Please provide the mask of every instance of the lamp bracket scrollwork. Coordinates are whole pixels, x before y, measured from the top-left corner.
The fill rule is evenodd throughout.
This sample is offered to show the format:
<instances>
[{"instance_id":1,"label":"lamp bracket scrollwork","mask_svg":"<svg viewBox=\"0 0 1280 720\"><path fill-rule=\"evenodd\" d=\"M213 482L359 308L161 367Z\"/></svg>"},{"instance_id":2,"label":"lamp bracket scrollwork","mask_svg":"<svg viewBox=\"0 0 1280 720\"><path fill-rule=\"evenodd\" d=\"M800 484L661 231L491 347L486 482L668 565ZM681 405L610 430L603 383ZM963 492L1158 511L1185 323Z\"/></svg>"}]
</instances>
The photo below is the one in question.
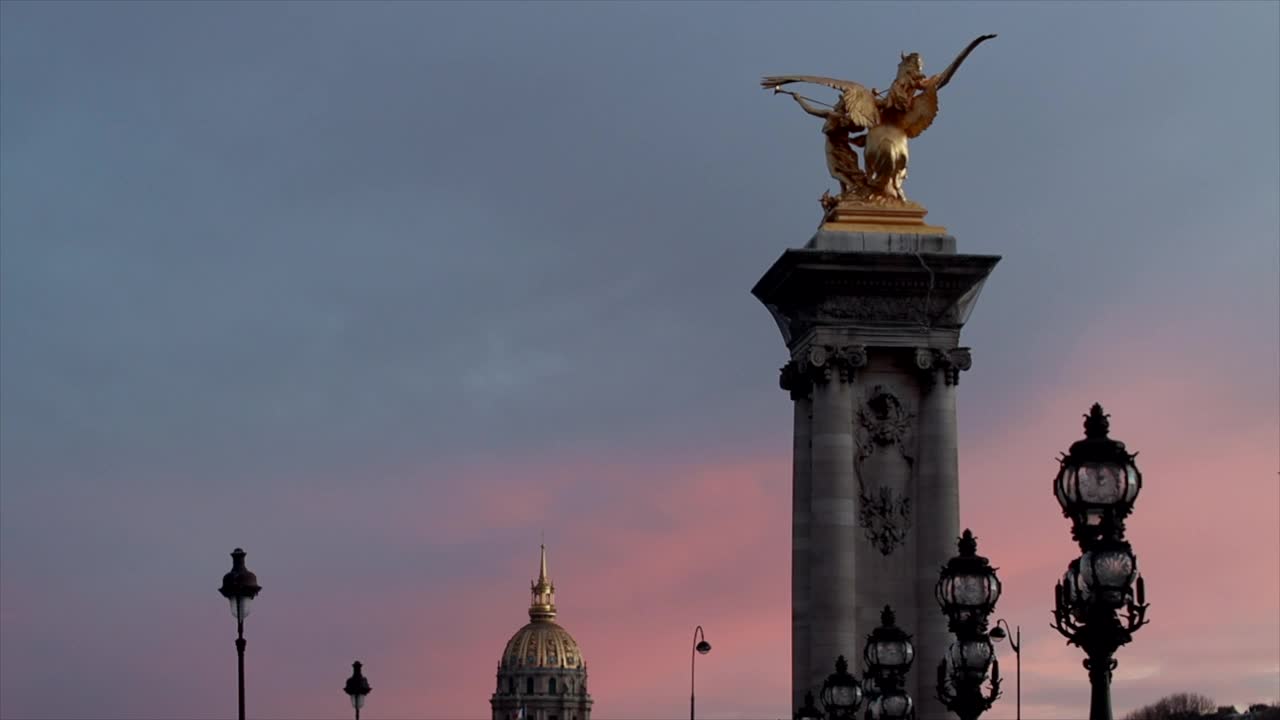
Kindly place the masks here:
<instances>
[{"instance_id":1,"label":"lamp bracket scrollwork","mask_svg":"<svg viewBox=\"0 0 1280 720\"><path fill-rule=\"evenodd\" d=\"M1077 645L1092 656L1109 660L1114 651L1132 641L1134 633L1149 622L1146 616L1149 606L1145 601L1144 580L1139 576L1135 590L1126 592L1118 609L1060 582L1056 585L1052 627L1064 637L1069 645ZM1079 559L1071 563L1078 567Z\"/></svg>"}]
</instances>

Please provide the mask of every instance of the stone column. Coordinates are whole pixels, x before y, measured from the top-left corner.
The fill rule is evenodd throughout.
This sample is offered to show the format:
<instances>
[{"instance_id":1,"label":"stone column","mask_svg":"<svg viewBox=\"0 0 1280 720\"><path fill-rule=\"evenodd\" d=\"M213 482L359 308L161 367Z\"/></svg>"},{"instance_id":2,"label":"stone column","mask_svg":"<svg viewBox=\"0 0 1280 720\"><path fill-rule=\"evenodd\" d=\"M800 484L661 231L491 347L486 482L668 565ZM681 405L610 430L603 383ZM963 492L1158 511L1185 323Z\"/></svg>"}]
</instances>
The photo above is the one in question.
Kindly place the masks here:
<instances>
[{"instance_id":1,"label":"stone column","mask_svg":"<svg viewBox=\"0 0 1280 720\"><path fill-rule=\"evenodd\" d=\"M952 639L934 593L941 568L953 554L959 532L959 495L956 393L959 373L972 365L968 347L943 350L921 348L916 350L916 363L921 373L921 400L919 410L919 464L916 476L916 494L919 516L929 520L918 525L916 593L917 609L915 687L912 694L917 704L917 720L948 720L951 716L935 696L936 668Z\"/></svg>"},{"instance_id":2,"label":"stone column","mask_svg":"<svg viewBox=\"0 0 1280 720\"><path fill-rule=\"evenodd\" d=\"M858 667L864 642L884 603L893 603L901 626L916 637L919 655L908 679L909 690L922 710L921 719L938 717L932 686L936 663L947 644L945 622L935 605L933 588L941 565L950 557L959 528L954 380L965 354L958 347L961 330L999 257L957 254L955 238L929 230L890 232L881 227L865 230L825 224L804 248L787 249L751 290L774 318L792 360L790 372L813 382L807 418L798 400L795 410L795 442L792 591L793 607L792 708L799 706L805 690L817 690L841 653ZM860 478L869 492L865 529L858 520ZM855 426L855 401L868 412L874 431ZM856 442L866 431L875 448L860 462ZM874 362L854 376L870 352ZM869 617L860 620L859 592ZM898 534L885 524L902 520Z\"/></svg>"},{"instance_id":3,"label":"stone column","mask_svg":"<svg viewBox=\"0 0 1280 720\"><path fill-rule=\"evenodd\" d=\"M833 670L836 656L856 657L861 644L855 616L855 549L850 540L857 531L855 509L854 442L852 422L852 376L856 368L866 365L865 351L858 347L841 348L824 345L809 346L807 359L814 373L812 434L811 438L809 590L810 620L808 676L803 689L817 692L828 674Z\"/></svg>"},{"instance_id":4,"label":"stone column","mask_svg":"<svg viewBox=\"0 0 1280 720\"><path fill-rule=\"evenodd\" d=\"M782 389L789 391L794 404L793 437L793 474L791 578L792 636L792 707L803 706L804 686L809 676L810 631L810 590L809 559L810 547L811 451L812 393L813 386L812 379L802 371L799 363L792 361L782 368L780 383Z\"/></svg>"}]
</instances>

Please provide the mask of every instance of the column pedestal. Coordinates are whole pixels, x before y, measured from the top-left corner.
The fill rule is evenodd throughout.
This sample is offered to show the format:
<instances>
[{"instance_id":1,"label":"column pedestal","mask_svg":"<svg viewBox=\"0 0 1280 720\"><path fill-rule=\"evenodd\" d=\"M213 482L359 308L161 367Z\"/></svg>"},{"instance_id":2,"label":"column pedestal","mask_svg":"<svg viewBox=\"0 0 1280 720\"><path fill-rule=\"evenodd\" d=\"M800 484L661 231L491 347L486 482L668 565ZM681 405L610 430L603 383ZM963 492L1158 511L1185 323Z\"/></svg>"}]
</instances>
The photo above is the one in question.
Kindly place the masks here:
<instances>
[{"instance_id":1,"label":"column pedestal","mask_svg":"<svg viewBox=\"0 0 1280 720\"><path fill-rule=\"evenodd\" d=\"M955 239L946 235L820 229L805 248L787 250L752 289L777 322L792 359L782 370L782 384L794 400L792 579L792 708L801 706L806 691L817 693L841 653L859 670L866 635L878 624L881 607L893 605L901 628L914 635L918 653L906 687L917 704L919 720L946 717L933 695L933 671L947 646L947 625L933 597L939 570L951 554L959 529L955 391L960 371L969 368L969 351L959 346L960 331L998 257L955 254Z\"/></svg>"}]
</instances>

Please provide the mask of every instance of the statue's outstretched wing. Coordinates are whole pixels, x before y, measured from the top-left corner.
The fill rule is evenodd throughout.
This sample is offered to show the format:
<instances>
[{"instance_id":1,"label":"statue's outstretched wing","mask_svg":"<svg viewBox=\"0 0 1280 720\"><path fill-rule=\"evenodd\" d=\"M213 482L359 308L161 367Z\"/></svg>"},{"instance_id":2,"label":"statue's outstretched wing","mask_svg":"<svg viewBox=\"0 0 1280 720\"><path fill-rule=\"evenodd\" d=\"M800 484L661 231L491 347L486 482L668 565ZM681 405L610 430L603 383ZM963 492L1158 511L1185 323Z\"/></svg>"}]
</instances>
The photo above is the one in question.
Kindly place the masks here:
<instances>
[{"instance_id":1,"label":"statue's outstretched wing","mask_svg":"<svg viewBox=\"0 0 1280 720\"><path fill-rule=\"evenodd\" d=\"M996 37L993 33L980 36L971 42L943 72L930 78L922 92L913 99L911 108L902 120L902 128L909 138L917 137L932 124L938 113L937 91L947 85L956 72L971 52L983 42Z\"/></svg>"},{"instance_id":2,"label":"statue's outstretched wing","mask_svg":"<svg viewBox=\"0 0 1280 720\"><path fill-rule=\"evenodd\" d=\"M855 82L820 76L795 75L793 76L767 76L762 79L761 84L764 89L774 89L790 83L808 83L826 86L841 91L844 109L852 123L865 128L873 127L879 123L879 111L875 101L875 95L867 88Z\"/></svg>"},{"instance_id":3,"label":"statue's outstretched wing","mask_svg":"<svg viewBox=\"0 0 1280 720\"><path fill-rule=\"evenodd\" d=\"M901 128L909 138L914 138L919 136L932 124L938 113L938 99L937 88L933 83L929 83L924 90L913 98L908 112L903 116Z\"/></svg>"}]
</instances>

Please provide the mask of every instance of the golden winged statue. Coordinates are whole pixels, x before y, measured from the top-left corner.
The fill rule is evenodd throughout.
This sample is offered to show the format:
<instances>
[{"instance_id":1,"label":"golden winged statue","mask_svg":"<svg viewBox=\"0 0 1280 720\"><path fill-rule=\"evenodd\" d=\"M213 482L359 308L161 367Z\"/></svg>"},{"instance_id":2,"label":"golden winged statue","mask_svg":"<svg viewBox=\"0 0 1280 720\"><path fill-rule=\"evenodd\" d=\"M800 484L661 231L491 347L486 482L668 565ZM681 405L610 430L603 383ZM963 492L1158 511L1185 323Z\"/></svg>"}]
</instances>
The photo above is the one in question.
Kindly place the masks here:
<instances>
[{"instance_id":1,"label":"golden winged statue","mask_svg":"<svg viewBox=\"0 0 1280 720\"><path fill-rule=\"evenodd\" d=\"M841 199L891 205L910 203L902 190L908 167L908 139L917 137L931 125L938 113L938 91L947 84L969 54L981 43L997 35L982 35L970 43L941 74L925 77L919 53L902 54L895 79L886 93L880 93L854 82L819 76L796 75L763 77L761 86L790 96L808 113L824 120L823 132L826 137L826 151L829 173L840 183L840 196L824 195L824 206L832 206ZM828 106L782 88L791 83L809 83L827 86L841 92L835 105ZM854 146L863 148L866 171L861 170Z\"/></svg>"}]
</instances>

